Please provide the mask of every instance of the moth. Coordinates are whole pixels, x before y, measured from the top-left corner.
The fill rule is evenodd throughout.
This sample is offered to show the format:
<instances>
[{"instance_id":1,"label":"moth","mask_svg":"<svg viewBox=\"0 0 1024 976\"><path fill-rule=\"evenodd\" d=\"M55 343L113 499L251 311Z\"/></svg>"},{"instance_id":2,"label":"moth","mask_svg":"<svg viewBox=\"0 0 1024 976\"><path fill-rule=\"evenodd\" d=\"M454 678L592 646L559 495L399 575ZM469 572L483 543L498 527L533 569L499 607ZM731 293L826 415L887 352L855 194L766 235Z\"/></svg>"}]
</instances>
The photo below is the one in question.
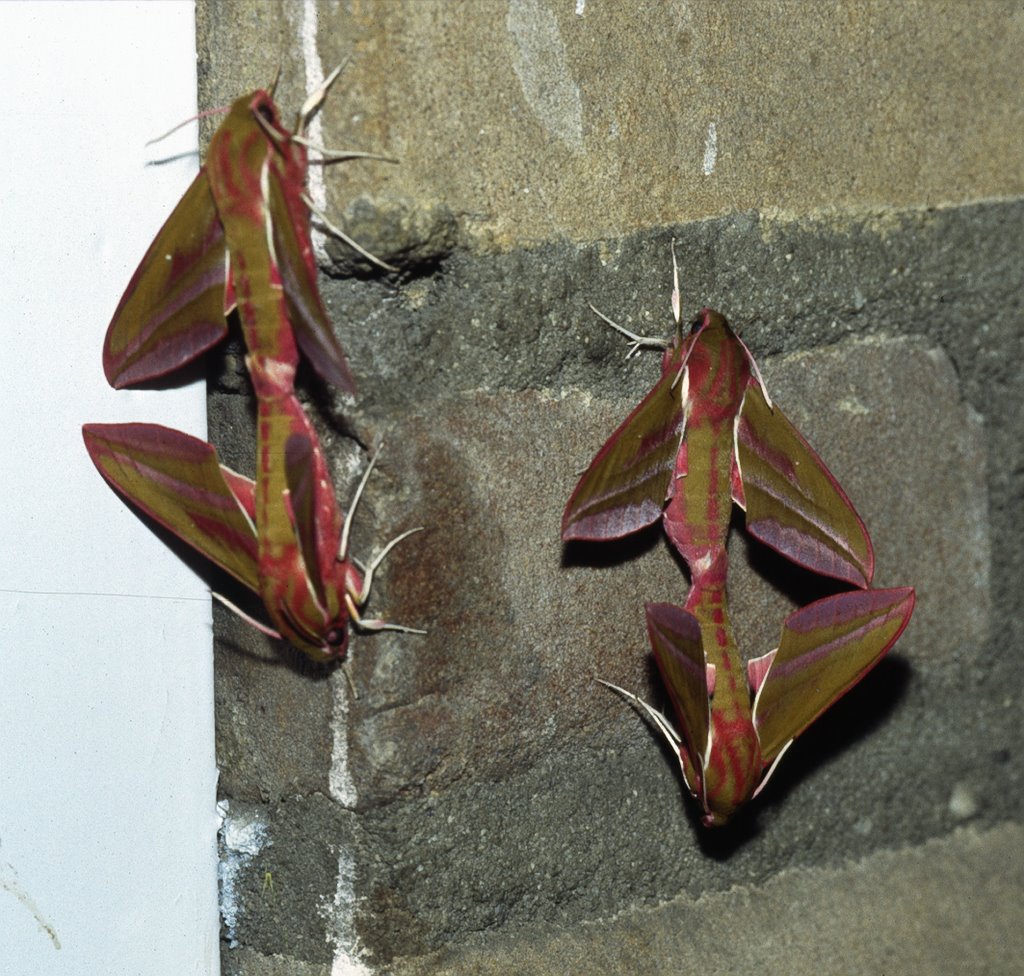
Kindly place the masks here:
<instances>
[{"instance_id":1,"label":"moth","mask_svg":"<svg viewBox=\"0 0 1024 976\"><path fill-rule=\"evenodd\" d=\"M308 162L303 127L339 73L339 67L301 108L295 134L283 128L270 94L261 90L236 101L213 137L205 166L163 227L132 278L107 330L103 365L109 381L118 388L166 374L202 353L226 334L226 314L237 309L247 350L246 361L257 403L257 477L253 482L220 465L213 447L189 435L151 424L85 425L82 435L99 472L126 498L260 595L276 630L244 616L266 633L286 640L318 661L344 657L350 620L365 629L412 629L360 617L375 567L407 531L387 545L363 576L346 551L354 505L343 523L317 434L294 394L300 348L324 378L351 392L354 384L319 297L304 187Z\"/></svg>"},{"instance_id":2,"label":"moth","mask_svg":"<svg viewBox=\"0 0 1024 976\"><path fill-rule=\"evenodd\" d=\"M272 354L277 336L293 329L299 348L325 380L350 393L356 388L343 352L331 327L316 284L316 265L310 237L310 202L305 190L309 162L305 126L342 70L340 65L303 104L293 133L284 128L271 93L261 89L236 100L211 140L205 164L156 236L131 279L107 329L103 352L104 375L118 389L168 374L199 356L227 335L227 316L236 308L251 352L255 344ZM330 228L369 259L392 271L337 229ZM325 162L373 154L339 151ZM259 342L249 341L258 331Z\"/></svg>"},{"instance_id":3,"label":"moth","mask_svg":"<svg viewBox=\"0 0 1024 976\"><path fill-rule=\"evenodd\" d=\"M807 442L771 401L753 357L719 312L702 308L685 336L680 328L678 268L672 297L677 333L670 342L639 337L608 321L633 340L631 353L647 345L663 347L662 372L656 384L599 451L569 499L562 521L563 540L611 540L633 533L661 519L666 535L690 568L691 586L685 606L647 603L647 625L653 652L678 720L679 732L661 715L629 693L622 692L645 708L679 755L686 786L702 806L705 825L720 825L761 790L790 743L822 712L868 672L900 636L914 608L914 589L870 590L875 558L868 533L845 493ZM743 667L728 619L726 541L733 502L745 511L746 528L753 536L801 566L857 587L797 610L785 622L778 648Z\"/></svg>"},{"instance_id":4,"label":"moth","mask_svg":"<svg viewBox=\"0 0 1024 976\"><path fill-rule=\"evenodd\" d=\"M729 623L724 586L705 585L692 591L685 608L665 603L646 603L647 629L657 665L667 690L680 728L678 733L663 715L626 690L612 686L644 709L678 755L686 787L701 806L704 826L723 826L743 805L761 792L789 746L817 717L858 682L878 663L904 630L914 609L914 588L857 589L826 597L788 615L777 648L743 665Z\"/></svg>"},{"instance_id":5,"label":"moth","mask_svg":"<svg viewBox=\"0 0 1024 976\"><path fill-rule=\"evenodd\" d=\"M386 545L361 572L348 551L352 520L376 457L365 470L345 520L341 518L322 452L297 401L289 414L273 416L271 411L261 410L260 424L269 424L283 463L269 465L255 482L220 464L214 447L193 436L152 423L88 424L82 428L85 445L95 465L107 481L129 501L261 597L274 628L266 627L221 598L234 611L269 636L285 640L317 662L342 659L346 655L350 621L363 630L413 629L362 616L361 609L369 596L375 570L394 546L417 529L403 533Z\"/></svg>"}]
</instances>

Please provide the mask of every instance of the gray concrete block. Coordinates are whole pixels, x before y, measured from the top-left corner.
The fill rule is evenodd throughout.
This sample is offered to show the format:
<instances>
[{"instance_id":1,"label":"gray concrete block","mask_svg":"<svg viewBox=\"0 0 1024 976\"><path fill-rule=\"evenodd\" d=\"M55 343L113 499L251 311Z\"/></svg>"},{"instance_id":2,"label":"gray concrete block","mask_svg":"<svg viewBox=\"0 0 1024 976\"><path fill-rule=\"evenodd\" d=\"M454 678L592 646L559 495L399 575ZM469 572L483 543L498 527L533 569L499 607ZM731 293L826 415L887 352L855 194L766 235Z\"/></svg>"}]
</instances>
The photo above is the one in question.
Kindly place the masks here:
<instances>
[{"instance_id":1,"label":"gray concrete block","mask_svg":"<svg viewBox=\"0 0 1024 976\"><path fill-rule=\"evenodd\" d=\"M415 523L428 526L391 556L371 601L372 613L429 629L429 636L387 635L352 641L352 672L362 698L351 703L342 676L256 675L264 662L235 660L224 673L239 684L221 715L226 794L278 802L311 789L356 812L365 829L349 852L354 873L344 952L372 952L377 964L459 943L485 928L524 933L543 925L568 927L627 908L770 877L783 865L824 865L940 835L967 818L989 823L1015 814L1020 781L1013 690L1021 681L1006 649L1016 646L1012 569L1020 523L1011 501L1018 442L1012 435L1014 319L999 314L998 289L985 300L991 340L1005 351L996 359L956 317L921 316L922 336L896 339L880 328L858 339L827 296L829 273L800 281L805 311L783 326L781 306L770 326L743 329L777 401L814 444L860 508L877 546L879 585L915 584L922 603L893 655L797 743L756 808L727 836L710 836L695 825L671 757L636 715L593 681L600 675L664 702L648 659L642 614L643 599L684 600L687 580L656 531L627 544L566 553L557 539L561 510L581 469L658 373L655 359L623 362L619 340L587 312L574 327L544 325L533 343L517 346L499 327L553 301L572 310L604 283L600 306L618 316L614 301L640 310L627 324L657 333L665 316L642 316L666 280L663 242L625 244L611 273L585 252L499 258L502 268L467 264L443 277L445 301L421 306L448 335L408 332L402 311L388 353L395 382L371 385L350 423L368 442L385 431L389 440L356 527L359 554ZM742 649L759 654L773 645L794 593L777 587L781 560L767 562L737 531L731 543L735 620ZM334 924L332 864L323 876L321 934L297 945L297 958L317 959ZM326 426L341 497L357 472L350 443ZM791 240L772 245L785 251L838 255L838 244L820 228L820 247ZM871 262L883 263L867 236L855 249L863 281L877 281ZM560 384L521 390L500 382L529 369ZM785 356L760 355L778 344L820 342L836 332L839 342ZM907 234L958 235L964 226L950 216L933 230L908 218ZM758 260L757 223L736 237L739 253ZM883 309L914 294L904 285L893 297L875 286L872 301ZM329 836L333 828L315 815L295 835ZM482 298L492 316L467 326L464 314ZM1001 219L993 208L965 215L995 228ZM273 923L252 945L280 943ZM522 284L537 281L540 299ZM942 277L938 265L919 277Z\"/></svg>"},{"instance_id":2,"label":"gray concrete block","mask_svg":"<svg viewBox=\"0 0 1024 976\"><path fill-rule=\"evenodd\" d=\"M688 886L727 884L768 868L779 852L770 844L714 871L694 859L704 840L683 797L676 764L628 706L596 682L600 676L664 703L646 642L642 611L644 599L684 600L687 579L656 531L640 542L565 551L558 540L559 517L579 471L633 404L570 393L473 394L436 404L428 420L407 424L390 458L396 470L408 472L409 501L432 530L390 569L389 593L406 618L429 622L430 633L417 648L405 641L382 681L375 659L392 652L376 641L353 666L365 696L350 710L349 756L356 795L389 853L389 900L425 924L426 945L455 924L470 931L493 925L620 910L641 890L651 899L671 898L679 864L687 864ZM846 830L849 835L813 852L826 859L898 840L905 819L942 817L933 798L900 789L910 766L934 773L939 760L926 741L909 756L888 747L919 720L914 703L902 701L909 681L955 674L958 660L977 655L988 619L984 449L975 416L960 399L949 361L920 341L853 342L764 364L778 401L805 429L856 499L878 544L880 583L918 585L922 598L912 627L897 647L897 660L850 696L856 729L810 729L811 751L786 757L799 771L763 801L774 831ZM732 602L742 647L751 657L775 646L783 618L794 605L771 577L785 561L763 559L736 534L732 546ZM901 805L899 818L878 818L878 792L836 785L836 781L890 783L886 794ZM954 575L941 553L955 553L963 542L980 557ZM917 391L897 416L892 405L894 387ZM394 946L395 930L367 917L366 927ZM825 756L838 767L829 778L814 768ZM756 831L761 818L755 810L740 831ZM657 360L633 365L656 377ZM810 863L786 841L787 858ZM945 511L941 527L923 513ZM922 530L934 541L929 549L919 545Z\"/></svg>"}]
</instances>

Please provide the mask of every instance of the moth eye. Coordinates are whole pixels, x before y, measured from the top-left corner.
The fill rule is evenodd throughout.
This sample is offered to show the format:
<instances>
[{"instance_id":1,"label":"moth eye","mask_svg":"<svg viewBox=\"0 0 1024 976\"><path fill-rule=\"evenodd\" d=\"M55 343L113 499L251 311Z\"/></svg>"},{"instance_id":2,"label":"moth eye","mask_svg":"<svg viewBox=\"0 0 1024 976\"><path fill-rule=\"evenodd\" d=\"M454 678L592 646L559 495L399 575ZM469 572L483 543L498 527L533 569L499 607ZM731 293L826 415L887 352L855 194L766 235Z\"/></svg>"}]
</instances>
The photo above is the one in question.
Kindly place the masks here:
<instances>
[{"instance_id":1,"label":"moth eye","mask_svg":"<svg viewBox=\"0 0 1024 976\"><path fill-rule=\"evenodd\" d=\"M273 111L268 104L260 104L257 109L258 113L269 123L273 124L275 120Z\"/></svg>"},{"instance_id":2,"label":"moth eye","mask_svg":"<svg viewBox=\"0 0 1024 976\"><path fill-rule=\"evenodd\" d=\"M703 317L697 315L690 324L690 335L692 335L699 331L704 323Z\"/></svg>"},{"instance_id":3,"label":"moth eye","mask_svg":"<svg viewBox=\"0 0 1024 976\"><path fill-rule=\"evenodd\" d=\"M343 628L332 628L327 633L325 637L325 642L329 647L334 648L344 647L347 640L347 631Z\"/></svg>"}]
</instances>

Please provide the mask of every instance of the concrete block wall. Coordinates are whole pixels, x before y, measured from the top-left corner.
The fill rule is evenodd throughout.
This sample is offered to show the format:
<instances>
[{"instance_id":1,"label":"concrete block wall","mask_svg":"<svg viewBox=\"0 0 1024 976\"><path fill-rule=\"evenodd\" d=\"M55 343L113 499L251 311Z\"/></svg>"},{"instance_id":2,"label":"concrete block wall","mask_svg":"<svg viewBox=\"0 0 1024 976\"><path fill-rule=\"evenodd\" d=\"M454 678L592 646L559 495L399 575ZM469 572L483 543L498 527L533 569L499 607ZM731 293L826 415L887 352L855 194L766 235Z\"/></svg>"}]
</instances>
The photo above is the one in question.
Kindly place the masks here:
<instances>
[{"instance_id":1,"label":"concrete block wall","mask_svg":"<svg viewBox=\"0 0 1024 976\"><path fill-rule=\"evenodd\" d=\"M400 165L357 161L326 171L328 208L364 244L402 270L382 277L331 242L321 287L361 388L354 407L304 374L304 395L318 419L344 503L376 439L387 443L355 530L358 553L415 524L427 526L389 559L371 609L430 633L354 638L350 660L357 701L340 672L321 672L218 613L218 748L224 801L225 973L662 972L670 968L804 971L999 972L1022 947L1021 611L1024 171L1020 8L1016 5L560 2L354 2L334 4L200 4L201 100L217 106L282 72L277 98L288 115L319 69L355 56L321 114L325 142L398 155ZM636 332L669 333L670 240L676 240L686 312L708 303L726 314L759 360L773 396L820 452L861 511L876 543L878 585L916 585L919 608L895 652L793 747L767 791L733 827L709 834L698 824L673 758L632 710L596 682L603 677L665 703L645 644L644 599L684 600L687 578L656 531L615 546L562 547L558 519L578 473L659 373L655 355L624 361L625 343L591 313L588 301ZM729 543L737 639L750 656L772 648L788 609L826 591L748 541L738 524ZM212 434L230 461L251 471L251 405L237 353L214 365Z\"/></svg>"}]
</instances>

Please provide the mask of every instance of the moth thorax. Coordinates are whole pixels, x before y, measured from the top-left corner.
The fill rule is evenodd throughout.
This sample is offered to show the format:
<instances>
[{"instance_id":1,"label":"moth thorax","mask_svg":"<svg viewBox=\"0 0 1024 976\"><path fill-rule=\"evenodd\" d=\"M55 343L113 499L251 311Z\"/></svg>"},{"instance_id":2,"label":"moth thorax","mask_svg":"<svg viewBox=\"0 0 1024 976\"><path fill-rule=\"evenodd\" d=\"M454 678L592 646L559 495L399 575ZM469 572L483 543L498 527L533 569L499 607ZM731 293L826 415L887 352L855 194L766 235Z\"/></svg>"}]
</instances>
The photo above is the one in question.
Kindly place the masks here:
<instances>
[{"instance_id":1,"label":"moth thorax","mask_svg":"<svg viewBox=\"0 0 1024 976\"><path fill-rule=\"evenodd\" d=\"M255 394L259 398L269 399L285 395L292 395L296 370L295 364L272 358L254 356L249 359L250 372Z\"/></svg>"}]
</instances>

